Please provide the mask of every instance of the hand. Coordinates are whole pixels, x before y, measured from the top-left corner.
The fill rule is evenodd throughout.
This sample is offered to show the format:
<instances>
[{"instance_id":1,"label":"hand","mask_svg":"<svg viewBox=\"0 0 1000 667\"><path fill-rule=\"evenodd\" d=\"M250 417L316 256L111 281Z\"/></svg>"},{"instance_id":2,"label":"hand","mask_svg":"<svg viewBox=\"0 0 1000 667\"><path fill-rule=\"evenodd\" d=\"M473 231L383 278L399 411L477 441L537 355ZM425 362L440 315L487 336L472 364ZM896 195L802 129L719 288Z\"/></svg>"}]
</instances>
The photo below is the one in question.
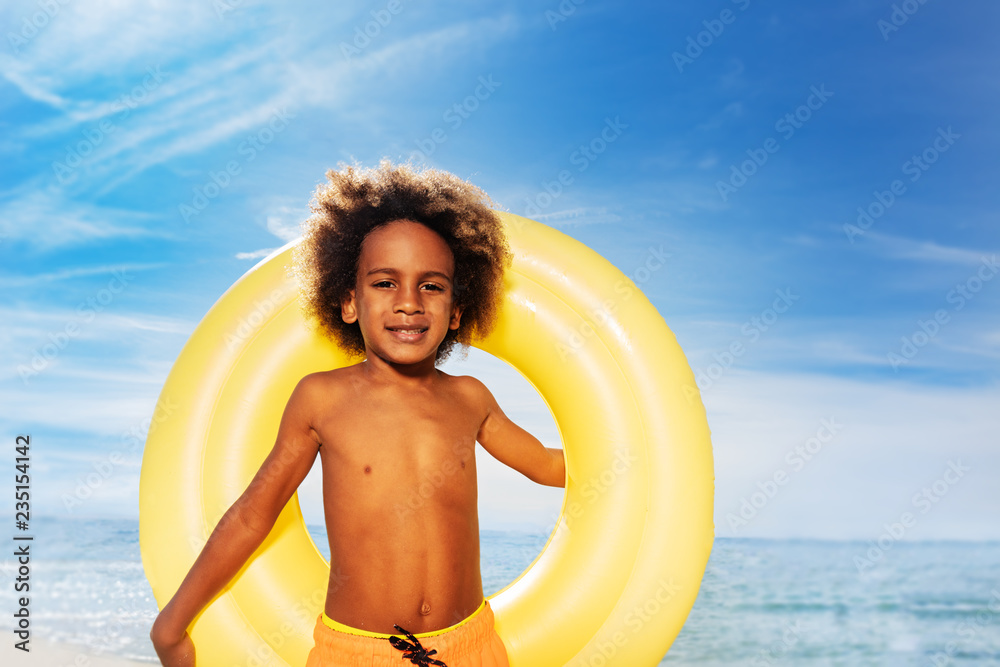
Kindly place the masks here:
<instances>
[{"instance_id":1,"label":"hand","mask_svg":"<svg viewBox=\"0 0 1000 667\"><path fill-rule=\"evenodd\" d=\"M185 628L179 633L170 629L168 621L161 612L154 623L150 633L150 637L159 658L164 667L194 667L196 663L195 656L195 648L192 640Z\"/></svg>"}]
</instances>

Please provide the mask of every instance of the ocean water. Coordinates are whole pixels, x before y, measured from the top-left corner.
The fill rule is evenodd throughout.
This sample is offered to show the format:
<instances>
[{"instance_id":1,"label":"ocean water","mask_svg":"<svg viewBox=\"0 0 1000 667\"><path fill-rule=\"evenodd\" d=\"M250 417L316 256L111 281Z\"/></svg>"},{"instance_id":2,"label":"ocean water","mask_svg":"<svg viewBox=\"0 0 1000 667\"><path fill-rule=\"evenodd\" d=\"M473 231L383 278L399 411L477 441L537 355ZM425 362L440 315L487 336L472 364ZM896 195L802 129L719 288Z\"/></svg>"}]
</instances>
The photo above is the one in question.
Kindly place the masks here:
<instances>
[{"instance_id":1,"label":"ocean water","mask_svg":"<svg viewBox=\"0 0 1000 667\"><path fill-rule=\"evenodd\" d=\"M824 665L1000 665L1000 543L927 542L894 544L878 561L868 561L868 542L785 541L719 538L716 542L699 596L685 627L660 665ZM140 562L137 522L124 520L77 520L33 519L31 619L34 637L77 646L83 655L111 654L156 664L147 634L157 610ZM498 590L521 573L545 543L546 536L512 532L482 532L483 579L488 595ZM7 555L0 566L0 626L6 634L13 626L15 564ZM312 528L315 542L326 552L323 528Z\"/></svg>"}]
</instances>

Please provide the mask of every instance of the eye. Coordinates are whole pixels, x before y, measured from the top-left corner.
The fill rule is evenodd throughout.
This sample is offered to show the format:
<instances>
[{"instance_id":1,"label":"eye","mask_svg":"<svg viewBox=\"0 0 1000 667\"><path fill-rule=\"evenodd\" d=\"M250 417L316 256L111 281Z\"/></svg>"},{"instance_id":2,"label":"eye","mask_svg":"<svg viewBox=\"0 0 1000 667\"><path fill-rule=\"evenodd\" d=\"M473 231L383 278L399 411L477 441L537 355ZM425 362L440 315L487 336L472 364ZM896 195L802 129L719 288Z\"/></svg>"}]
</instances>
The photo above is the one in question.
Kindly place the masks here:
<instances>
[{"instance_id":1,"label":"eye","mask_svg":"<svg viewBox=\"0 0 1000 667\"><path fill-rule=\"evenodd\" d=\"M387 286L391 287L392 286L392 282L388 280L383 280L373 284L373 287L380 287Z\"/></svg>"},{"instance_id":2,"label":"eye","mask_svg":"<svg viewBox=\"0 0 1000 667\"><path fill-rule=\"evenodd\" d=\"M434 284L425 284L423 287L427 289L439 291L444 291L444 287Z\"/></svg>"}]
</instances>

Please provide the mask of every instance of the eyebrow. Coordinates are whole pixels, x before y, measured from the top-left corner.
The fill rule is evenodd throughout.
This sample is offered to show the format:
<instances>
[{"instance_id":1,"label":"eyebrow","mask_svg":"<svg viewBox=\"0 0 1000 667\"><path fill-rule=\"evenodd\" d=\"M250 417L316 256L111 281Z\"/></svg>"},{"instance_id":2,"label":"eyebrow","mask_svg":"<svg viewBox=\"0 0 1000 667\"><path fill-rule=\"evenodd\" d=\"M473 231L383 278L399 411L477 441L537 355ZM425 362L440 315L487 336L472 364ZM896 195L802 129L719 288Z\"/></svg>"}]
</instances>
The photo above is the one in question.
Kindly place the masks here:
<instances>
[{"instance_id":1,"label":"eyebrow","mask_svg":"<svg viewBox=\"0 0 1000 667\"><path fill-rule=\"evenodd\" d=\"M431 270L421 272L420 277L438 277L445 280L449 283L453 281L452 277L442 272ZM373 268L365 274L366 277L378 273L386 273L392 275L396 275L400 272L396 269L387 267Z\"/></svg>"}]
</instances>

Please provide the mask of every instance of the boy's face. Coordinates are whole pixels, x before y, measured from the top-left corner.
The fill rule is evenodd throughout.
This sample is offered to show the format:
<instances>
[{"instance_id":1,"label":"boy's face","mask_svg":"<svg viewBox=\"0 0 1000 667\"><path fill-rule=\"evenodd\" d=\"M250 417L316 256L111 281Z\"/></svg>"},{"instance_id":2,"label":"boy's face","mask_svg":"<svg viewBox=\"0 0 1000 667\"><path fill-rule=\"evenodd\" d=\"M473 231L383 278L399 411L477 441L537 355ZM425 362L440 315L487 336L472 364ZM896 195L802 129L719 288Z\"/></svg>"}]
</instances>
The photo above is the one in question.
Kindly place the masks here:
<instances>
[{"instance_id":1,"label":"boy's face","mask_svg":"<svg viewBox=\"0 0 1000 667\"><path fill-rule=\"evenodd\" d=\"M422 224L408 220L396 220L376 229L367 236L362 245L356 287L342 304L342 318L347 323L358 322L364 339L368 358L377 357L394 364L429 363L432 369L438 348L449 329L458 329L461 311L454 303L454 258L449 246L438 234Z\"/></svg>"}]
</instances>

